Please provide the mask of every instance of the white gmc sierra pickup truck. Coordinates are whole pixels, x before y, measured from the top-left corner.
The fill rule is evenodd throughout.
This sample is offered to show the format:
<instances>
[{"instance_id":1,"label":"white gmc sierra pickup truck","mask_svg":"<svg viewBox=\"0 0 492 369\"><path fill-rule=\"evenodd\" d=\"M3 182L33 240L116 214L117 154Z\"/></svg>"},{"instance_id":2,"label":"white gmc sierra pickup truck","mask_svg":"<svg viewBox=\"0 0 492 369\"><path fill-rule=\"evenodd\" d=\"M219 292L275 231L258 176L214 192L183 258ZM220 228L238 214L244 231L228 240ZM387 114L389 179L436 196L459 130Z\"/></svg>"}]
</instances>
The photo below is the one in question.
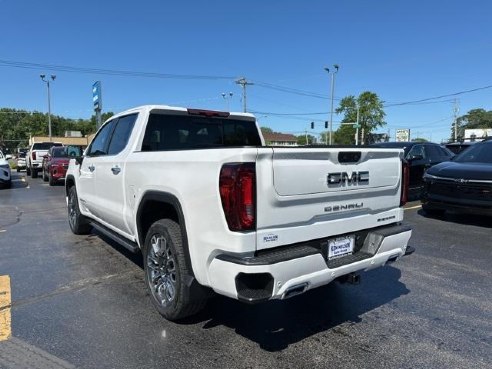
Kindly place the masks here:
<instances>
[{"instance_id":1,"label":"white gmc sierra pickup truck","mask_svg":"<svg viewBox=\"0 0 492 369\"><path fill-rule=\"evenodd\" d=\"M211 291L250 303L287 298L335 280L357 282L358 272L382 266L412 252L414 248L407 246L412 228L402 224L408 174L401 150L360 147L266 147L255 119L251 114L221 112L160 106L143 106L123 112L111 118L102 126L82 157L71 160L66 178L66 195L70 228L76 234L89 233L92 227L134 252L143 252L145 279L154 305L165 318L175 320L196 313L204 304Z\"/></svg>"}]
</instances>

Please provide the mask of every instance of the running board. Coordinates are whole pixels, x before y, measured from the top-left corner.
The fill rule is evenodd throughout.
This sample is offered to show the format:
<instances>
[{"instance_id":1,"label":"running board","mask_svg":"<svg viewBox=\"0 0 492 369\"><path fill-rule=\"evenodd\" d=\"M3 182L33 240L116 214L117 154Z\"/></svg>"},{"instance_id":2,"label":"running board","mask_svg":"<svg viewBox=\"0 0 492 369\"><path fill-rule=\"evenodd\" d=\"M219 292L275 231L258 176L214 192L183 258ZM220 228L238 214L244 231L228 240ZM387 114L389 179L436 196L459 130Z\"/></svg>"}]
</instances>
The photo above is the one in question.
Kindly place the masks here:
<instances>
[{"instance_id":1,"label":"running board","mask_svg":"<svg viewBox=\"0 0 492 369\"><path fill-rule=\"evenodd\" d=\"M117 233L100 224L96 222L92 221L90 225L105 236L111 239L119 244L133 253L138 253L140 250L138 246L135 242L130 241L125 238Z\"/></svg>"}]
</instances>

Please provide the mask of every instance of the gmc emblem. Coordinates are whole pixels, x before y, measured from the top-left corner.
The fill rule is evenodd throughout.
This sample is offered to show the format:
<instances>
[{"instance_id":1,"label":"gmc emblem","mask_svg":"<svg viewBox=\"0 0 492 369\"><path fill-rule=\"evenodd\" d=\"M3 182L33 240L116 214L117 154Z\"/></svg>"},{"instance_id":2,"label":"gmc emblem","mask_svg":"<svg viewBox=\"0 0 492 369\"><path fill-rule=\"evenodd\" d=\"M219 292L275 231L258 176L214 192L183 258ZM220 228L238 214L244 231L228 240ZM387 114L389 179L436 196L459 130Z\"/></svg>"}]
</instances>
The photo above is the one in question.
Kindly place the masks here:
<instances>
[{"instance_id":1,"label":"gmc emblem","mask_svg":"<svg viewBox=\"0 0 492 369\"><path fill-rule=\"evenodd\" d=\"M351 172L350 175L346 172L341 172L329 173L327 177L327 186L338 185L365 184L369 184L369 171L361 171L359 172Z\"/></svg>"}]
</instances>

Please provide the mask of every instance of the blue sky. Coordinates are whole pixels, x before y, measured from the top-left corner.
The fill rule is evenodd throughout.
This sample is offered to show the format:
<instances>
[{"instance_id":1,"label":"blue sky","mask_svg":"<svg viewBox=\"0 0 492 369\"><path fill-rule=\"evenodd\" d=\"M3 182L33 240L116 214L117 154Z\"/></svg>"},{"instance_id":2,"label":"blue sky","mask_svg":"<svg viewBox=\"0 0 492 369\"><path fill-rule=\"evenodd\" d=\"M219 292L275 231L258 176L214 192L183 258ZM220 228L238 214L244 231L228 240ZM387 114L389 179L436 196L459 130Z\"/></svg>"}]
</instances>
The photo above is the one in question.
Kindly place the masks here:
<instances>
[{"instance_id":1,"label":"blue sky","mask_svg":"<svg viewBox=\"0 0 492 369\"><path fill-rule=\"evenodd\" d=\"M492 5L489 1L430 1L360 0L330 1L326 0L242 1L170 1L146 0L134 1L0 0L0 106L47 112L46 88L39 78L39 73L56 74L57 78L52 85L52 113L74 118L88 118L92 113L92 83L99 80L103 83L103 111L119 111L138 105L155 103L223 110L230 104L231 110L241 111L241 88L233 81L242 75L256 84L248 88L248 110L258 112L260 124L281 132L301 134L314 119L316 125L313 133L322 132L330 107L330 76L322 69L339 63L340 69L336 77L335 99L369 90L376 93L387 105L455 93L491 85L492 35L490 24ZM396 128L411 128L413 137L419 136L438 142L450 136L454 97L446 97L429 103L386 107L386 126L379 131L394 134ZM2 61L11 61L63 66L198 76L228 77L213 79L154 78L74 73L47 68L35 69L6 66ZM457 95L461 115L474 108L492 110L492 89ZM320 97L287 93L264 87L265 83L311 92ZM229 102L220 95L234 93ZM341 118L334 115L334 129ZM313 112L326 114L304 115Z\"/></svg>"}]
</instances>

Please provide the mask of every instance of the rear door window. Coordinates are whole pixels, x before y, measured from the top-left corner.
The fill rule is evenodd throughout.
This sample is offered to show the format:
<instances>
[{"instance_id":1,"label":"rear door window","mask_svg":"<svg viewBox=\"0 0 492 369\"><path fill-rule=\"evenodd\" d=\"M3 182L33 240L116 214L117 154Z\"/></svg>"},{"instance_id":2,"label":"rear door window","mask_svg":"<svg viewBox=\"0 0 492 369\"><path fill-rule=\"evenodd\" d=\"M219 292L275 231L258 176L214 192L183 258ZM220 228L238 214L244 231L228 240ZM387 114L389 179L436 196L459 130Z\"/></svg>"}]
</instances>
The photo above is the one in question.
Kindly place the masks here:
<instances>
[{"instance_id":1,"label":"rear door window","mask_svg":"<svg viewBox=\"0 0 492 369\"><path fill-rule=\"evenodd\" d=\"M430 145L426 145L425 147L427 154L428 152L428 157L431 162L438 162L443 160L443 154L438 146Z\"/></svg>"}]
</instances>

